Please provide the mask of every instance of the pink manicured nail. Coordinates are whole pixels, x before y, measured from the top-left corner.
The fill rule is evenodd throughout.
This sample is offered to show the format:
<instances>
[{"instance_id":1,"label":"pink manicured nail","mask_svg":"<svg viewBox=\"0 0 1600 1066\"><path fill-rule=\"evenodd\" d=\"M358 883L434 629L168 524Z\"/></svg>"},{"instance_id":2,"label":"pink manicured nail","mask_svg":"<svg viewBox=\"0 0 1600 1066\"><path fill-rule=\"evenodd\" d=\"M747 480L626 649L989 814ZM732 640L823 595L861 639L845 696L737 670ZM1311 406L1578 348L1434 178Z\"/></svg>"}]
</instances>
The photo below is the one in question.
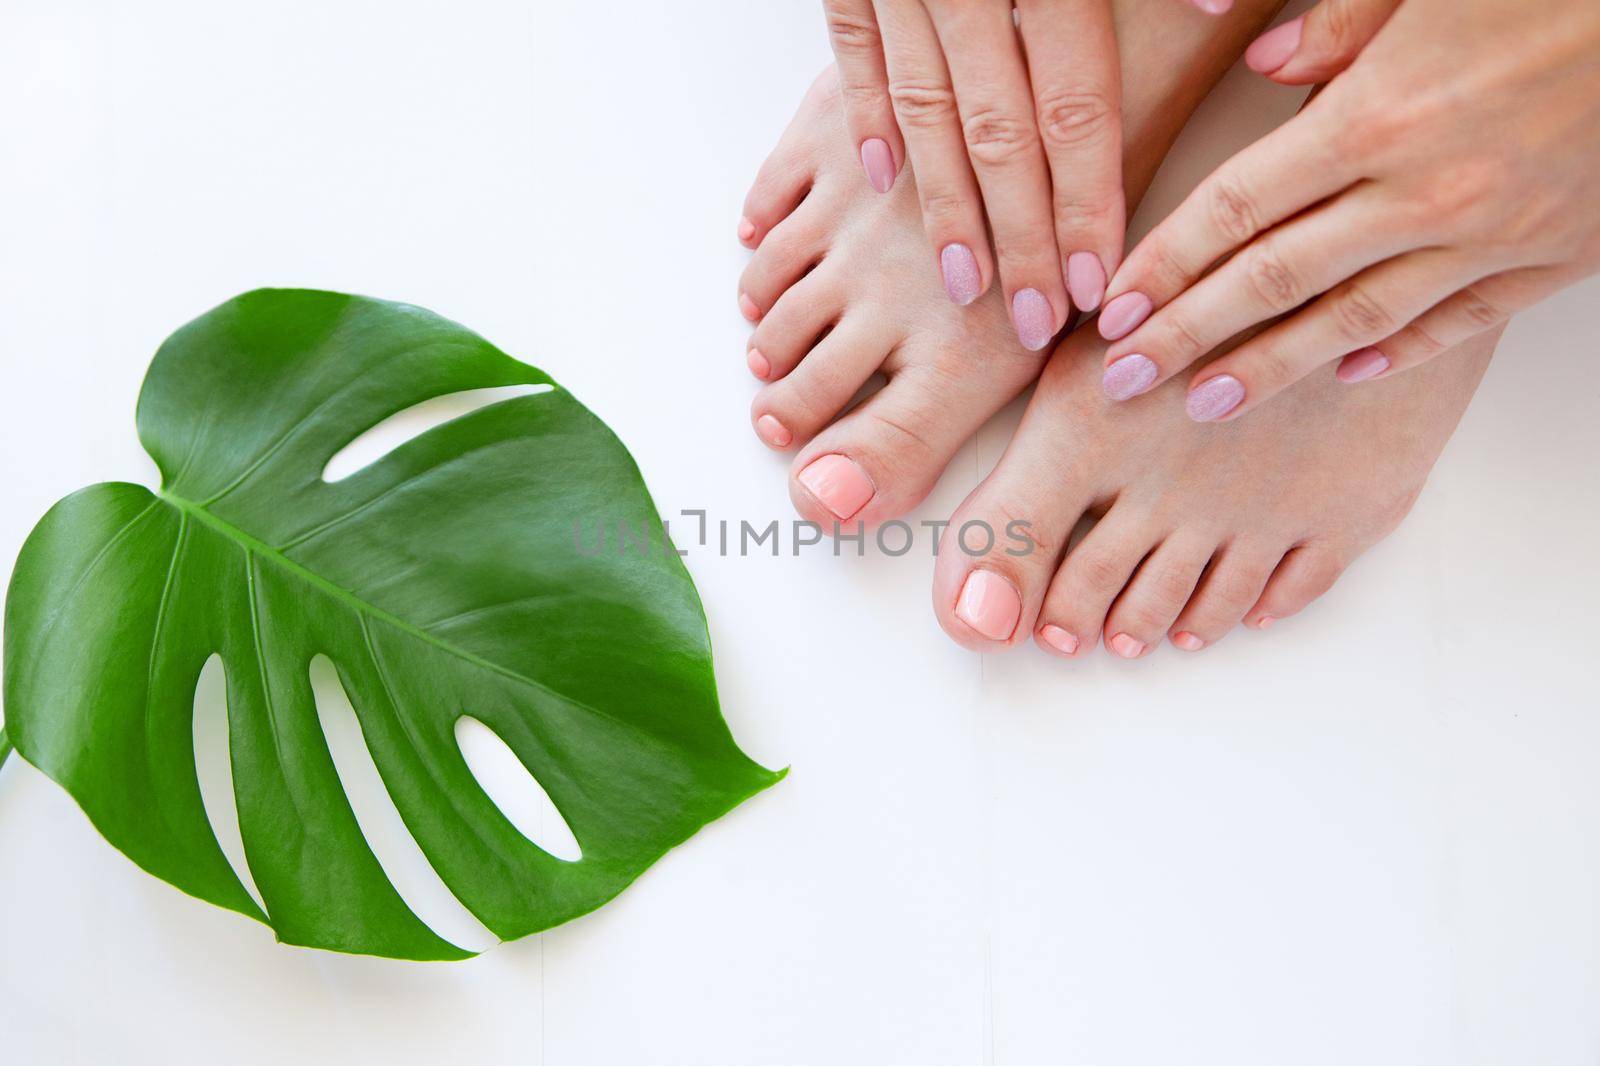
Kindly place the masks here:
<instances>
[{"instance_id":1,"label":"pink manicured nail","mask_svg":"<svg viewBox=\"0 0 1600 1066\"><path fill-rule=\"evenodd\" d=\"M1216 15L1224 14L1231 9L1233 0L1191 0L1191 3L1205 13Z\"/></svg>"},{"instance_id":2,"label":"pink manicured nail","mask_svg":"<svg viewBox=\"0 0 1600 1066\"><path fill-rule=\"evenodd\" d=\"M1050 304L1043 294L1033 288L1025 288L1015 293L1012 299L1012 314L1017 335L1024 347L1031 351L1041 350L1050 342L1055 332L1054 314Z\"/></svg>"},{"instance_id":3,"label":"pink manicured nail","mask_svg":"<svg viewBox=\"0 0 1600 1066\"><path fill-rule=\"evenodd\" d=\"M1231 375L1222 374L1210 379L1190 390L1185 405L1188 416L1197 422L1209 422L1221 419L1237 407L1245 397L1245 386Z\"/></svg>"},{"instance_id":4,"label":"pink manicured nail","mask_svg":"<svg viewBox=\"0 0 1600 1066\"><path fill-rule=\"evenodd\" d=\"M865 472L856 462L841 454L827 454L811 462L798 475L799 482L841 521L848 519L862 509L875 494L875 486Z\"/></svg>"},{"instance_id":5,"label":"pink manicured nail","mask_svg":"<svg viewBox=\"0 0 1600 1066\"><path fill-rule=\"evenodd\" d=\"M955 614L974 630L991 640L1004 641L1010 638L1020 617L1021 603L1017 591L1008 581L987 570L975 569L966 577L955 608Z\"/></svg>"},{"instance_id":6,"label":"pink manicured nail","mask_svg":"<svg viewBox=\"0 0 1600 1066\"><path fill-rule=\"evenodd\" d=\"M755 427L758 434L766 443L775 448L786 448L792 441L792 433L775 417L770 414L764 414L758 418Z\"/></svg>"},{"instance_id":7,"label":"pink manicured nail","mask_svg":"<svg viewBox=\"0 0 1600 1066\"><path fill-rule=\"evenodd\" d=\"M753 375L762 380L767 380L771 372L771 366L769 361L758 349L752 348L747 352L747 364Z\"/></svg>"},{"instance_id":8,"label":"pink manicured nail","mask_svg":"<svg viewBox=\"0 0 1600 1066\"><path fill-rule=\"evenodd\" d=\"M748 295L741 292L739 296L739 306L741 314L749 321L753 323L757 322L761 316L760 309Z\"/></svg>"},{"instance_id":9,"label":"pink manicured nail","mask_svg":"<svg viewBox=\"0 0 1600 1066\"><path fill-rule=\"evenodd\" d=\"M1112 648L1119 656L1129 659L1138 658L1146 649L1146 644L1125 633L1118 633L1112 637L1109 642Z\"/></svg>"},{"instance_id":10,"label":"pink manicured nail","mask_svg":"<svg viewBox=\"0 0 1600 1066\"><path fill-rule=\"evenodd\" d=\"M1300 44L1303 26L1303 16L1275 27L1258 37L1245 52L1245 62L1250 69L1260 74L1270 74L1282 68L1293 56Z\"/></svg>"},{"instance_id":11,"label":"pink manicured nail","mask_svg":"<svg viewBox=\"0 0 1600 1066\"><path fill-rule=\"evenodd\" d=\"M1050 623L1041 628L1040 636L1048 645L1066 655L1070 656L1075 654L1081 646L1078 638L1063 628Z\"/></svg>"},{"instance_id":12,"label":"pink manicured nail","mask_svg":"<svg viewBox=\"0 0 1600 1066\"><path fill-rule=\"evenodd\" d=\"M1171 639L1174 645L1184 651L1192 652L1200 650L1205 646L1205 642L1200 638L1192 633L1185 631L1173 635Z\"/></svg>"},{"instance_id":13,"label":"pink manicured nail","mask_svg":"<svg viewBox=\"0 0 1600 1066\"><path fill-rule=\"evenodd\" d=\"M1257 628L1261 630L1266 630L1278 620L1273 616L1267 615L1263 615L1256 623Z\"/></svg>"},{"instance_id":14,"label":"pink manicured nail","mask_svg":"<svg viewBox=\"0 0 1600 1066\"><path fill-rule=\"evenodd\" d=\"M1364 381L1380 375L1390 369L1390 360L1376 348L1369 347L1346 356L1339 365L1335 375L1340 382L1353 383Z\"/></svg>"},{"instance_id":15,"label":"pink manicured nail","mask_svg":"<svg viewBox=\"0 0 1600 1066\"><path fill-rule=\"evenodd\" d=\"M747 217L742 217L739 221L737 233L738 239L741 243L748 243L755 233L756 228L753 222Z\"/></svg>"},{"instance_id":16,"label":"pink manicured nail","mask_svg":"<svg viewBox=\"0 0 1600 1066\"><path fill-rule=\"evenodd\" d=\"M1116 340L1125 336L1139 326L1149 315L1154 308L1151 299L1140 292L1128 292L1113 299L1101 310L1098 326L1101 336L1107 340Z\"/></svg>"},{"instance_id":17,"label":"pink manicured nail","mask_svg":"<svg viewBox=\"0 0 1600 1066\"><path fill-rule=\"evenodd\" d=\"M952 243L944 247L940 254L940 265L941 273L949 298L959 305L968 305L977 298L981 289L981 276L976 259L971 249L961 243Z\"/></svg>"},{"instance_id":18,"label":"pink manicured nail","mask_svg":"<svg viewBox=\"0 0 1600 1066\"><path fill-rule=\"evenodd\" d=\"M887 193L894 184L896 173L892 153L886 141L880 138L872 138L863 142L860 149L860 156L864 169L873 188L880 193Z\"/></svg>"},{"instance_id":19,"label":"pink manicured nail","mask_svg":"<svg viewBox=\"0 0 1600 1066\"><path fill-rule=\"evenodd\" d=\"M1159 369L1153 361L1141 354L1132 354L1112 362L1103 372L1102 387L1105 395L1112 400L1123 401L1148 391L1159 375Z\"/></svg>"},{"instance_id":20,"label":"pink manicured nail","mask_svg":"<svg viewBox=\"0 0 1600 1066\"><path fill-rule=\"evenodd\" d=\"M1098 256L1089 252L1075 252L1068 256L1066 274L1068 291L1075 306L1081 311L1087 313L1092 312L1098 308L1103 297L1107 279L1103 266Z\"/></svg>"}]
</instances>

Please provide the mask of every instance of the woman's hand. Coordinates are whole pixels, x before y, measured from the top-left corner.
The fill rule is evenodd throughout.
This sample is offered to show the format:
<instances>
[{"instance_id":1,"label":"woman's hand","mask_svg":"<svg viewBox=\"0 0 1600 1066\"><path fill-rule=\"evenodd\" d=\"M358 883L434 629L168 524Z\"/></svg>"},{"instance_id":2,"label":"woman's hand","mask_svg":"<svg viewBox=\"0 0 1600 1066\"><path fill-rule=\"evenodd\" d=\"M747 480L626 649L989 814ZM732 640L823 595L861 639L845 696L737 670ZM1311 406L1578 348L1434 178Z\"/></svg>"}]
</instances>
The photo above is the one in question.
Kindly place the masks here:
<instances>
[{"instance_id":1,"label":"woman's hand","mask_svg":"<svg viewBox=\"0 0 1600 1066\"><path fill-rule=\"evenodd\" d=\"M956 303L969 304L988 288L995 274L988 233L992 230L1000 280L1019 340L1030 350L1041 350L1064 325L1074 305L1087 312L1099 307L1108 277L1120 263L1125 223L1121 160L1120 74L1109 0L1017 0L1014 21L1012 0L825 0L830 36L841 73L847 118L869 180L880 193L889 191L908 154L915 168L923 214L947 292Z\"/></svg>"},{"instance_id":2,"label":"woman's hand","mask_svg":"<svg viewBox=\"0 0 1600 1066\"><path fill-rule=\"evenodd\" d=\"M1130 254L1109 288L1099 330L1110 340L1104 382L1108 396L1121 400L1151 389L1237 333L1287 312L1295 312L1197 373L1189 390L1188 413L1202 422L1236 417L1334 358L1342 381L1357 382L1414 367L1600 267L1600 3L1590 0L1325 0L1302 17L1263 34L1245 56L1251 67L1287 85L1333 80L1295 119L1222 165Z\"/></svg>"}]
</instances>

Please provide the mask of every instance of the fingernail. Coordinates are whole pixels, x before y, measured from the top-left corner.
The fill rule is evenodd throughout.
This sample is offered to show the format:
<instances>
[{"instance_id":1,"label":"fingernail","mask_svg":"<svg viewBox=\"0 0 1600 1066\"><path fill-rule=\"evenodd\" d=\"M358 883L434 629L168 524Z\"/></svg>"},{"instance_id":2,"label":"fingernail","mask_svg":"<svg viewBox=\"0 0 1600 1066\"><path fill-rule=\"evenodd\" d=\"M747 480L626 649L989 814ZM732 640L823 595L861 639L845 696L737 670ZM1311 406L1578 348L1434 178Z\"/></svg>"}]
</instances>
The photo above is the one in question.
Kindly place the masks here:
<instances>
[{"instance_id":1,"label":"fingernail","mask_svg":"<svg viewBox=\"0 0 1600 1066\"><path fill-rule=\"evenodd\" d=\"M970 627L990 640L1004 641L1010 638L1020 615L1021 606L1018 592L1008 581L987 570L975 569L966 578L956 604L955 613Z\"/></svg>"},{"instance_id":2,"label":"fingernail","mask_svg":"<svg viewBox=\"0 0 1600 1066\"><path fill-rule=\"evenodd\" d=\"M1097 255L1087 252L1075 252L1068 256L1066 273L1068 290L1074 305L1080 310L1086 313L1092 312L1098 308L1103 297L1107 279L1102 263Z\"/></svg>"},{"instance_id":3,"label":"fingernail","mask_svg":"<svg viewBox=\"0 0 1600 1066\"><path fill-rule=\"evenodd\" d=\"M863 142L860 149L860 157L871 186L879 193L887 193L891 188L895 179L895 168L892 153L886 141L880 138L872 138Z\"/></svg>"},{"instance_id":4,"label":"fingernail","mask_svg":"<svg viewBox=\"0 0 1600 1066\"><path fill-rule=\"evenodd\" d=\"M1261 630L1266 630L1278 620L1273 616L1267 615L1263 615L1256 623L1257 628Z\"/></svg>"},{"instance_id":5,"label":"fingernail","mask_svg":"<svg viewBox=\"0 0 1600 1066\"><path fill-rule=\"evenodd\" d=\"M949 298L959 305L968 305L978 297L981 287L981 276L975 256L968 246L958 243L951 243L943 248L940 254L940 268L943 281Z\"/></svg>"},{"instance_id":6,"label":"fingernail","mask_svg":"<svg viewBox=\"0 0 1600 1066\"><path fill-rule=\"evenodd\" d=\"M1110 644L1113 650L1120 656L1127 659L1138 658L1146 649L1146 644L1125 633L1118 633L1111 638Z\"/></svg>"},{"instance_id":7,"label":"fingernail","mask_svg":"<svg viewBox=\"0 0 1600 1066\"><path fill-rule=\"evenodd\" d=\"M1364 381L1380 375L1390 369L1390 360L1376 348L1369 347L1346 356L1340 363L1336 371L1336 377L1340 382L1353 383Z\"/></svg>"},{"instance_id":8,"label":"fingernail","mask_svg":"<svg viewBox=\"0 0 1600 1066\"><path fill-rule=\"evenodd\" d=\"M766 380L771 372L771 366L769 361L758 349L752 348L747 352L747 364L753 375L762 380Z\"/></svg>"},{"instance_id":9,"label":"fingernail","mask_svg":"<svg viewBox=\"0 0 1600 1066\"><path fill-rule=\"evenodd\" d=\"M1107 340L1116 340L1125 336L1140 325L1151 313L1153 304L1150 298L1139 292L1129 292L1112 299L1102 310L1099 317L1098 328L1102 337Z\"/></svg>"},{"instance_id":10,"label":"fingernail","mask_svg":"<svg viewBox=\"0 0 1600 1066\"><path fill-rule=\"evenodd\" d=\"M786 448L792 441L792 433L775 417L770 414L764 414L758 418L755 428L759 436L769 445L776 448Z\"/></svg>"},{"instance_id":11,"label":"fingernail","mask_svg":"<svg viewBox=\"0 0 1600 1066\"><path fill-rule=\"evenodd\" d=\"M748 243L754 235L756 228L753 222L747 217L742 217L739 221L737 234L738 240L742 243Z\"/></svg>"},{"instance_id":12,"label":"fingernail","mask_svg":"<svg viewBox=\"0 0 1600 1066\"><path fill-rule=\"evenodd\" d=\"M1189 392L1185 404L1186 412L1191 419L1200 422L1215 421L1225 416L1240 404L1245 397L1245 386L1231 375L1222 374L1209 379Z\"/></svg>"},{"instance_id":13,"label":"fingernail","mask_svg":"<svg viewBox=\"0 0 1600 1066\"><path fill-rule=\"evenodd\" d=\"M1016 332L1023 346L1031 351L1038 351L1049 343L1055 332L1054 314L1050 304L1043 294L1033 288L1026 288L1015 293L1012 300L1012 313Z\"/></svg>"},{"instance_id":14,"label":"fingernail","mask_svg":"<svg viewBox=\"0 0 1600 1066\"><path fill-rule=\"evenodd\" d=\"M1282 68L1296 52L1301 41L1303 22L1303 16L1273 28L1260 36L1247 48L1244 58L1247 66L1257 73L1270 74Z\"/></svg>"},{"instance_id":15,"label":"fingernail","mask_svg":"<svg viewBox=\"0 0 1600 1066\"><path fill-rule=\"evenodd\" d=\"M1118 401L1126 400L1146 392L1154 383L1159 375L1159 369L1153 361L1141 354L1132 354L1116 360L1104 369L1102 383L1103 391L1108 398Z\"/></svg>"},{"instance_id":16,"label":"fingernail","mask_svg":"<svg viewBox=\"0 0 1600 1066\"><path fill-rule=\"evenodd\" d=\"M829 454L816 459L805 467L798 476L800 483L841 521L848 519L862 509L875 493L875 486L865 472L856 462L841 454Z\"/></svg>"},{"instance_id":17,"label":"fingernail","mask_svg":"<svg viewBox=\"0 0 1600 1066\"><path fill-rule=\"evenodd\" d=\"M1061 627L1051 624L1041 628L1040 636L1048 645L1066 655L1070 656L1076 653L1080 645L1078 638Z\"/></svg>"},{"instance_id":18,"label":"fingernail","mask_svg":"<svg viewBox=\"0 0 1600 1066\"><path fill-rule=\"evenodd\" d=\"M1200 650L1205 646L1205 642L1197 636L1187 631L1182 631L1172 636L1172 643L1182 650L1192 652Z\"/></svg>"},{"instance_id":19,"label":"fingernail","mask_svg":"<svg viewBox=\"0 0 1600 1066\"><path fill-rule=\"evenodd\" d=\"M746 293L740 293L738 302L741 314L749 321L754 323L760 319L760 309Z\"/></svg>"}]
</instances>

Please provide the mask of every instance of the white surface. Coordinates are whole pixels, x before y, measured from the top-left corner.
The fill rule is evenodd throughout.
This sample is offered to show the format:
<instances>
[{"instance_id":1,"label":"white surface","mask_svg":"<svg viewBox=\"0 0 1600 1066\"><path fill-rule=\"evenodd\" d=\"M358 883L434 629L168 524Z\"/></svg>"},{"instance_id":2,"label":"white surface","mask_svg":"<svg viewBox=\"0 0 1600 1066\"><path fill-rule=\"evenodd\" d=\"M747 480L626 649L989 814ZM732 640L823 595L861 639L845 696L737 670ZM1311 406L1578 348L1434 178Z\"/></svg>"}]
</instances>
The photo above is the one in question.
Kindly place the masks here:
<instances>
[{"instance_id":1,"label":"white surface","mask_svg":"<svg viewBox=\"0 0 1600 1066\"><path fill-rule=\"evenodd\" d=\"M1600 695L1592 604L1600 597L1595 348L1600 286L1589 283L1519 319L1414 516L1311 611L1264 634L1240 634L1200 656L1061 664L1031 650L980 660L946 642L929 614L929 558L689 558L710 612L727 715L746 750L791 777L680 848L599 914L458 966L399 964L278 947L261 926L179 895L104 845L65 795L15 758L0 774L0 1061L11 1063L547 1063L553 1066L816 1066L820 1064L1595 1064L1600 1046ZM152 477L133 435L133 401L149 356L169 330L229 295L263 284L314 285L415 301L458 319L559 377L631 444L664 511L700 506L734 520L788 517L782 462L753 440L733 284L745 255L731 237L745 185L827 53L815 0L584 4L2 0L0 36L0 578L35 520L60 496L93 481ZM1166 195L1250 135L1285 98L1238 78L1189 139ZM945 517L997 455L1010 424L1002 418L959 458L919 517Z\"/></svg>"}]
</instances>

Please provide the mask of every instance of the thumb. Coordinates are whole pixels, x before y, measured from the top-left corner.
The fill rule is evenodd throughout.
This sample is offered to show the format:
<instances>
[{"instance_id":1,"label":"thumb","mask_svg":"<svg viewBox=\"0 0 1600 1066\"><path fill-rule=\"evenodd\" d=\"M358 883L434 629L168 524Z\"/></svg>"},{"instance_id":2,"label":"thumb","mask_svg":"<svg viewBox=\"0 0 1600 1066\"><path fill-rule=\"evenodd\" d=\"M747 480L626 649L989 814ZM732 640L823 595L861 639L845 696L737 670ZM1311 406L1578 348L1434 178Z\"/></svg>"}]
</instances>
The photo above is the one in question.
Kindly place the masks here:
<instances>
[{"instance_id":1,"label":"thumb","mask_svg":"<svg viewBox=\"0 0 1600 1066\"><path fill-rule=\"evenodd\" d=\"M1258 38L1245 53L1246 64L1253 70L1283 84L1309 84L1327 81L1348 67L1388 20L1402 0L1323 0L1304 15L1275 27Z\"/></svg>"}]
</instances>

